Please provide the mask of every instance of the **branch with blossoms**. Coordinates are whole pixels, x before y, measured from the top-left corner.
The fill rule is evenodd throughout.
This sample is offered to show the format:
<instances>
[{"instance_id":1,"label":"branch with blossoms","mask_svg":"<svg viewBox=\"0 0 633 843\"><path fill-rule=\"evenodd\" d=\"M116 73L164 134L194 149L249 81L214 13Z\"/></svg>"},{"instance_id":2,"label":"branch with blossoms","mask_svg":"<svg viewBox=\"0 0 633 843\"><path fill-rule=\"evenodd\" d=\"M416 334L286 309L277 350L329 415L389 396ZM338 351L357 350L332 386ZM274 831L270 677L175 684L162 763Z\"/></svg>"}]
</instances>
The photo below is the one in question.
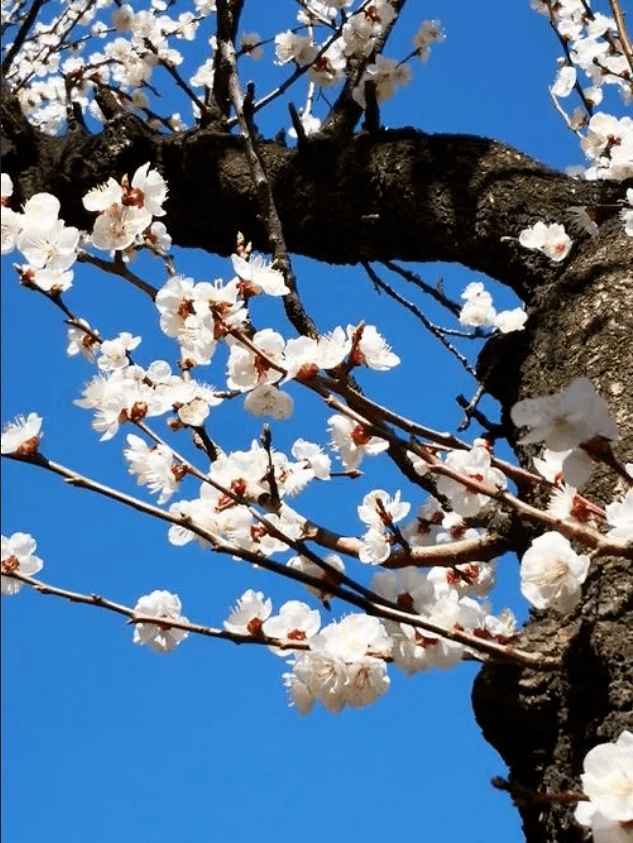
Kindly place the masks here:
<instances>
[{"instance_id":1,"label":"branch with blossoms","mask_svg":"<svg viewBox=\"0 0 633 843\"><path fill-rule=\"evenodd\" d=\"M57 587L25 574L18 570L11 570L11 565L3 560L2 567L2 577L6 588L15 593L15 585L10 585L11 580L31 586L37 593L58 597L74 603L88 605L110 611L129 618L128 623L155 628L144 635L141 631L134 638L135 643L149 643L155 645L151 648L164 652L171 648L172 644L180 643L189 633L226 640L239 644L245 643L272 646L282 650L306 650L310 645L306 642L298 640L276 638L262 634L237 633L192 622L180 616L180 608L177 604L173 605L174 614L143 614L143 607L154 598L150 595L140 601L136 608L128 607L97 594L86 594ZM172 630L185 632L183 636L167 635ZM159 592L163 600L165 592ZM161 623L156 623L159 616Z\"/></svg>"},{"instance_id":2,"label":"branch with blossoms","mask_svg":"<svg viewBox=\"0 0 633 843\"><path fill-rule=\"evenodd\" d=\"M226 634L215 628L192 623L180 615L181 605L177 597L166 592L155 592L142 600L132 609L98 595L87 595L56 587L33 578L30 574L40 571L44 563L33 555L37 545L28 534L18 533L8 539L2 538L2 594L15 594L20 590L16 583L26 583L39 592L123 614L135 624L147 624L156 628L147 633L148 637L161 636L170 629L220 638L228 638L236 643L262 643L281 649L310 649L309 641L296 646L291 642L304 640L289 630L285 638L268 634L262 625L270 613L271 601L263 601L261 594L248 590L238 603L239 611L232 613L226 623ZM526 652L507 643L513 636L500 634L485 626L469 632L459 626L445 627L426 618L390 605L378 594L373 595L375 600L352 594L331 581L326 582L295 566L283 574L321 592L326 588L328 594L339 597L363 610L368 616L407 625L427 633L426 647L443 639L468 648L458 654L459 658L493 658L541 670L557 669L560 665L560 657ZM117 493L78 475L73 475L72 483L112 497L149 514L157 515L156 511L130 499L124 501ZM252 561L254 554L218 543L213 549ZM187 635L179 635L166 642L162 639L156 649L164 651L171 649ZM208 532L193 528L208 541L215 541ZM51 470L63 474L62 467L50 464ZM382 655L383 661L391 661L386 649ZM242 615L241 624L235 623L237 613ZM171 610L163 608L166 600ZM293 608L299 601L290 601Z\"/></svg>"},{"instance_id":3,"label":"branch with blossoms","mask_svg":"<svg viewBox=\"0 0 633 843\"><path fill-rule=\"evenodd\" d=\"M263 150L251 119L258 106L253 89L243 95L236 68L238 8L221 2L212 86L226 119L232 106L239 126L274 264L254 255L244 236L237 236L231 282L199 283L180 277L167 255L171 240L162 222L168 185L149 161L133 173L92 188L83 198L84 208L96 216L89 236L59 220L60 201L49 194L35 194L19 213L10 208L11 185L3 175L3 251L18 248L29 263L19 269L24 283L47 294L73 325L70 347L96 359L100 372L77 403L96 412L92 425L105 441L132 422L152 443L130 433L124 455L132 474L165 504L188 475L200 481L199 498L175 501L168 511L95 482L39 455L39 418L35 414L4 429L2 454L44 467L81 486L169 523L169 541L178 546L196 537L203 545L301 583L327 607L334 596L362 611L317 631L308 607L282 610L277 621L301 642L311 636L311 646L296 656L286 680L295 705L305 713L317 699L330 710L373 702L389 685L383 666L391 659L406 672L449 666L466 657L509 660L538 669L557 668L560 654L530 654L512 647L516 627L510 614L493 617L479 600L491 589L494 557L509 546L504 535L476 530L476 522L486 523L485 509L509 511L514 521L529 521L545 529L522 556L521 591L535 608L570 613L578 605L591 558L572 549L571 541L591 550L592 559L608 554L630 558L631 493L602 509L576 493L600 461L631 485L631 472L612 455L616 432L607 407L586 379L578 379L558 394L519 402L511 412L514 425L530 428L520 442L545 442L547 449L535 474L496 459L485 439L470 444L422 426L366 398L351 377L364 367L385 372L400 362L375 327L362 322L321 335L301 307ZM331 480L330 459L316 444L298 440L291 451L294 461L272 447L270 435L247 451L225 454L204 429L211 407L242 394L249 413L282 419L292 414L292 398L280 387L292 380L317 394L336 414L327 419L334 449L350 477L364 459L386 453L410 481L434 495L411 523L403 523L412 506L399 491L371 490L356 510L366 529L362 537L338 535L290 508L283 499L315 480ZM425 22L414 39L415 49L401 63L386 59L381 53L399 9L382 0L324 19L305 6L305 36L291 30L275 39L278 64L293 63L309 76L307 106L301 119L304 153L314 90L347 81L324 126L351 132L362 110L373 112L370 129L378 127L378 108L410 75L404 62L415 56L424 60L432 43L442 38L438 21ZM72 284L72 265L78 260L119 275L149 296L159 310L161 329L179 345L179 376L162 360L144 369L129 355L141 340L126 332L106 341L60 299ZM528 315L522 308L499 312L481 283L472 283L462 292L463 306L435 295L476 337L522 329ZM185 629L178 597L155 591L134 611L138 634L143 627L158 649L169 649ZM169 38L197 23L183 18L176 27L164 20L146 37L147 19L121 8L114 24L132 31L131 52L143 63L149 50L165 67L175 61ZM542 254L554 265L566 260L574 245L561 223L539 221L506 240ZM255 330L248 304L256 294L284 298L288 317L301 336L288 340L272 329ZM171 430L187 428L212 463L208 473L198 468L153 431L146 419L172 412ZM270 620L270 601L249 590L228 622L234 635L260 636ZM37 565L27 538L3 539L3 570L13 582ZM169 281L157 290L128 269L129 261L144 247L163 259ZM220 341L228 345L227 390L214 390L192 376L195 368L209 364ZM507 490L508 479L548 487L554 495L548 511L532 507ZM622 162L604 143L596 121L585 141L602 171L617 175ZM339 552L375 570L370 589L346 574ZM590 237L595 235L584 208L572 208L574 219ZM320 684L324 666L336 674L336 693ZM270 557L290 549L297 555L283 564ZM314 34L323 25L329 34L320 46ZM112 253L111 262L91 254L90 248ZM334 551L323 559L308 543ZM627 233L631 215L623 206L622 215ZM146 617L161 617L161 624L144 623ZM127 63L112 54L114 66Z\"/></svg>"}]
</instances>

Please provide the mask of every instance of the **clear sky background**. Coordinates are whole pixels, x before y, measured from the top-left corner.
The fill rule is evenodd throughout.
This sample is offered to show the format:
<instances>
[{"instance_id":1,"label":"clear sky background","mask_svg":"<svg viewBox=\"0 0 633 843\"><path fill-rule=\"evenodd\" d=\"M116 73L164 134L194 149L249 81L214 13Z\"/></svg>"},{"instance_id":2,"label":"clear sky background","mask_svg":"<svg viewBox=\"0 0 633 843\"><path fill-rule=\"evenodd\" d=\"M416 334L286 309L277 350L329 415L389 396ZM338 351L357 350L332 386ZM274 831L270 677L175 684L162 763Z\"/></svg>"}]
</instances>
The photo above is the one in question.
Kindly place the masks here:
<instances>
[{"instance_id":1,"label":"clear sky background","mask_svg":"<svg viewBox=\"0 0 633 843\"><path fill-rule=\"evenodd\" d=\"M491 788L490 777L507 773L501 758L483 740L469 705L475 664L407 678L391 669L391 692L369 708L333 715L318 707L305 719L288 706L281 678L285 664L264 649L190 637L168 657L132 644L132 629L112 614L23 590L2 603L2 829L6 843L106 843L131 840L170 843L359 840L370 843L401 838L462 843L517 843L522 839L518 817L506 795ZM577 142L550 105L547 88L554 76L559 46L545 19L530 10L527 1L492 0L486 3L411 0L385 55L399 59L411 49L411 37L422 19L441 18L447 36L426 65L414 64L414 82L381 110L384 125L412 125L427 131L481 134L510 143L547 164L560 168L583 161ZM219 626L243 591L251 586L273 598L276 609L288 598L309 599L305 593L261 570L189 546L177 549L167 544L165 525L71 487L31 466L3 463L2 533L31 532L46 566L39 576L59 586L100 594L129 605L157 587L179 593L188 619ZM72 405L93 371L83 360L65 358L66 332L58 312L41 297L19 288L10 264L15 255L3 260L2 418L35 411L44 417L43 453L99 480L145 496L128 476L121 455L123 435L101 444L90 427L90 414ZM297 260L295 265L305 302L323 331L363 319L378 326L404 362L394 373L361 373L361 383L377 400L438 429L455 429L461 418L454 396L474 393L474 383L407 313L374 292L362 271ZM158 357L175 361L175 348L156 332L152 302L119 279L78 267L68 304L108 338L126 329L145 338L134 357L145 366ZM355 505L376 485L394 491L401 484L385 460L365 460L365 477L321 484L296 500L300 511L345 533L359 532ZM292 421L272 424L275 445L284 449L299 435L325 444L328 409L311 400L299 401ZM226 448L247 449L262 423L231 406L212 411L210 432ZM244 30L270 34L294 23L291 2L245 3ZM492 597L495 612L508 604L523 621L527 605L518 593L516 560L506 557L499 566L499 584ZM200 252L176 253L177 268L198 280L232 277L231 264ZM415 267L430 284L442 276L453 299L476 274L453 265ZM284 96L259 123L269 133L288 126L287 101L303 104L300 91ZM266 47L266 67L244 63L245 78L258 78L258 95L282 72L271 67L272 47ZM158 287L165 281L160 262L139 261L136 271ZM255 317L261 326L278 318L277 305L256 304ZM490 283L498 308L514 305L511 295ZM218 384L224 372L220 363L202 378ZM404 486L404 496L416 507L424 499ZM445 316L426 305L429 316L449 324ZM182 496L195 497L198 483L189 483ZM205 54L201 40L192 66ZM463 346L474 361L475 345ZM350 562L351 574L366 575Z\"/></svg>"}]
</instances>

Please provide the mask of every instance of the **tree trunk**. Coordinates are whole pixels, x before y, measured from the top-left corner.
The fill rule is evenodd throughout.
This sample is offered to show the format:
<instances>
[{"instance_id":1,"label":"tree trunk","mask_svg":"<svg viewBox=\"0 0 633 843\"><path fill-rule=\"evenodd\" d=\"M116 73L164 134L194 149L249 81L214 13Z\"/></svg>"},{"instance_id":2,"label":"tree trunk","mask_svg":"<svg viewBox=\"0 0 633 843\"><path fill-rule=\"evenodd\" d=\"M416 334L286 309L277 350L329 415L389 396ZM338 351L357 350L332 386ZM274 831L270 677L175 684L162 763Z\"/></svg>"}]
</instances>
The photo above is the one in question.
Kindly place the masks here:
<instances>
[{"instance_id":1,"label":"tree trunk","mask_svg":"<svg viewBox=\"0 0 633 843\"><path fill-rule=\"evenodd\" d=\"M488 391L500 400L504 415L518 399L555 391L580 375L587 375L608 402L620 428L620 457L633 460L633 239L625 236L616 203L625 195L621 182L582 182L553 171L504 144L477 137L457 135L426 135L410 128L337 138L317 137L292 150L279 143L262 142L260 152L271 183L289 251L332 263L355 263L361 260L453 261L481 271L510 286L525 301L529 316L526 331L493 338L483 350L479 371ZM474 711L486 739L498 750L510 768L510 782L541 794L579 788L583 757L594 744L616 738L625 727L633 730L633 580L628 559L601 559L592 565L581 607L562 622L553 612L537 613L521 632L519 647L562 655L563 670L548 674L506 665L489 665L481 671L473 690ZM269 249L241 139L201 129L167 136L155 134L132 115L112 109L103 132L95 137L76 124L63 139L46 137L27 123L10 91L2 85L2 170L12 175L18 203L39 191L50 191L62 200L61 216L67 223L90 229L92 220L80 204L83 193L113 176L118 177L149 161L160 169L169 186L166 223L175 245L200 247L220 255L233 252L238 229L262 251ZM514 238L535 221L564 222L567 207L580 205L599 206L600 238L580 238L563 265L551 264L543 255L523 249ZM519 804L528 843L575 843L588 837L573 820L571 806L520 799ZM586 491L601 503L614 499L613 475L599 470ZM518 449L519 458L529 465L528 449Z\"/></svg>"},{"instance_id":2,"label":"tree trunk","mask_svg":"<svg viewBox=\"0 0 633 843\"><path fill-rule=\"evenodd\" d=\"M623 729L633 730L633 597L632 557L597 560L591 567L580 607L561 623L553 612L535 612L521 634L519 646L563 656L563 670L552 675L499 665L484 666L473 688L474 711L486 739L498 750L510 768L510 782L542 794L580 789L579 775L585 754L596 744L616 739ZM617 220L602 228L600 238L587 253L573 260L553 286L540 289L533 298L527 332L503 336L486 348L481 358L489 368L485 385L501 402L505 412L518 399L559 389L578 375L586 375L609 404L621 435L617 449L622 460L633 460L633 264L621 244ZM577 843L590 839L589 833L573 821L571 806L527 799L517 799L528 843ZM624 491L608 470L598 471L583 492L603 505L613 500L615 490ZM528 449L518 449L520 458L525 462Z\"/></svg>"}]
</instances>

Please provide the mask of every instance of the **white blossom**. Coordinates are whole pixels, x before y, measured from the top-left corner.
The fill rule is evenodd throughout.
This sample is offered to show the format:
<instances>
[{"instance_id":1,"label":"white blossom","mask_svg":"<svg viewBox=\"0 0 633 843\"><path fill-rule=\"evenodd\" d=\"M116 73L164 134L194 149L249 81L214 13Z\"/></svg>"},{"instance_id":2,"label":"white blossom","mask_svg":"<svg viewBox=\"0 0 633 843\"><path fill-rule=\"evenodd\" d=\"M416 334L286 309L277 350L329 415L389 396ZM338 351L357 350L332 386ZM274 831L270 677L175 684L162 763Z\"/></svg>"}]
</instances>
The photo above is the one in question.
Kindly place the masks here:
<instances>
[{"instance_id":1,"label":"white blossom","mask_svg":"<svg viewBox=\"0 0 633 843\"><path fill-rule=\"evenodd\" d=\"M128 332L122 332L114 340L103 340L99 347L99 351L100 355L97 360L98 367L103 371L110 371L123 368L129 365L128 353L138 347L141 341L141 337L134 337Z\"/></svg>"},{"instance_id":2,"label":"white blossom","mask_svg":"<svg viewBox=\"0 0 633 843\"><path fill-rule=\"evenodd\" d=\"M338 713L347 705L359 707L371 704L388 690L390 683L384 659L391 652L391 641L382 623L376 618L363 614L352 614L325 627L312 638L310 651L295 657L292 674L286 674L284 678L294 702L302 713L309 711L314 700L318 700L331 712Z\"/></svg>"},{"instance_id":3,"label":"white blossom","mask_svg":"<svg viewBox=\"0 0 633 843\"><path fill-rule=\"evenodd\" d=\"M380 529L387 524L400 522L408 513L411 505L400 500L401 493L399 489L392 498L388 493L381 489L377 489L364 496L362 504L357 509L359 518L368 526Z\"/></svg>"},{"instance_id":4,"label":"white blossom","mask_svg":"<svg viewBox=\"0 0 633 843\"><path fill-rule=\"evenodd\" d=\"M567 65L563 65L559 69L556 79L551 89L551 91L554 96L563 98L568 96L574 88L576 81L577 72L575 67Z\"/></svg>"},{"instance_id":5,"label":"white blossom","mask_svg":"<svg viewBox=\"0 0 633 843\"><path fill-rule=\"evenodd\" d=\"M264 621L262 627L263 634L269 637L285 640L289 643L309 641L318 631L321 623L319 610L309 608L305 603L295 600L290 600L282 605L278 615L271 616ZM271 651L280 656L287 656L288 650L275 647L270 647Z\"/></svg>"},{"instance_id":6,"label":"white blossom","mask_svg":"<svg viewBox=\"0 0 633 843\"><path fill-rule=\"evenodd\" d=\"M124 457L129 463L129 473L136 476L139 485L147 485L150 492L159 494L158 503L163 504L177 491L179 480L184 472L178 472L178 467L174 465L174 459L172 451L166 445L160 444L150 446L142 438L129 433L126 438L129 447L124 450Z\"/></svg>"},{"instance_id":7,"label":"white blossom","mask_svg":"<svg viewBox=\"0 0 633 843\"><path fill-rule=\"evenodd\" d=\"M137 615L152 616L162 619L165 623L139 623L135 625L133 640L136 644L147 644L154 652L161 653L170 652L188 636L188 631L168 626L167 623L171 620L186 622L187 618L181 615L182 604L178 596L164 590L155 590L149 594L140 597L133 610Z\"/></svg>"},{"instance_id":8,"label":"white blossom","mask_svg":"<svg viewBox=\"0 0 633 843\"><path fill-rule=\"evenodd\" d=\"M503 334L519 330L523 330L528 317L526 312L522 307L518 307L511 310L502 311L497 313L494 319L494 325Z\"/></svg>"},{"instance_id":9,"label":"white blossom","mask_svg":"<svg viewBox=\"0 0 633 843\"><path fill-rule=\"evenodd\" d=\"M231 255L234 270L243 282L249 282L256 293L260 291L272 296L281 296L291 292L285 283L283 275L279 270L273 268L271 263L267 262L263 256L253 253L248 261L236 254Z\"/></svg>"},{"instance_id":10,"label":"white blossom","mask_svg":"<svg viewBox=\"0 0 633 843\"><path fill-rule=\"evenodd\" d=\"M567 234L563 225L556 223L549 224L539 221L532 226L521 231L519 237L520 244L526 248L543 252L553 262L560 262L566 258L572 246L572 241Z\"/></svg>"},{"instance_id":11,"label":"white blossom","mask_svg":"<svg viewBox=\"0 0 633 843\"><path fill-rule=\"evenodd\" d=\"M255 334L252 339L252 344L258 351L254 351L237 341L230 342L230 352L227 367L227 385L230 389L240 391L249 391L259 384L270 384L278 381L284 376L285 353L284 355L285 343L283 336L271 329L263 329Z\"/></svg>"},{"instance_id":12,"label":"white blossom","mask_svg":"<svg viewBox=\"0 0 633 843\"><path fill-rule=\"evenodd\" d=\"M571 611L577 604L580 598L582 584L585 580L589 569L590 559L585 555L578 555L572 548L568 539L557 532L550 531L543 534L535 539L522 558L521 567L521 592L532 605L538 609L554 608L564 613Z\"/></svg>"},{"instance_id":13,"label":"white blossom","mask_svg":"<svg viewBox=\"0 0 633 843\"><path fill-rule=\"evenodd\" d=\"M94 362L99 345L99 343L95 338L96 333L84 319L78 319L78 325L71 325L67 332L68 345L66 351L69 356L73 356L80 354L89 362ZM84 330L80 326L90 329L90 333Z\"/></svg>"},{"instance_id":14,"label":"white blossom","mask_svg":"<svg viewBox=\"0 0 633 843\"><path fill-rule=\"evenodd\" d=\"M607 520L610 528L607 534L609 537L625 541L633 541L633 489L629 489L622 501L615 501L607 504L605 508Z\"/></svg>"},{"instance_id":15,"label":"white blossom","mask_svg":"<svg viewBox=\"0 0 633 843\"><path fill-rule=\"evenodd\" d=\"M41 432L42 418L32 411L27 417L19 416L14 420L6 424L1 434L1 454L7 454L24 455L36 453L42 435Z\"/></svg>"},{"instance_id":16,"label":"white blossom","mask_svg":"<svg viewBox=\"0 0 633 843\"><path fill-rule=\"evenodd\" d=\"M506 489L507 483L505 475L498 469L491 467L491 457L489 451L483 446L476 445L468 451L460 450L449 452L444 463L449 467L471 478L497 489ZM448 497L455 512L463 517L470 517L477 514L489 499L486 495L470 490L467 486L452 478L441 475L437 482L437 488L439 493Z\"/></svg>"},{"instance_id":17,"label":"white blossom","mask_svg":"<svg viewBox=\"0 0 633 843\"><path fill-rule=\"evenodd\" d=\"M46 268L54 272L60 273L68 269L76 260L80 233L78 229L73 227L67 227L62 220L56 220L53 225L43 230L38 228L23 228L17 238L17 247L29 262L30 266L36 269Z\"/></svg>"},{"instance_id":18,"label":"white blossom","mask_svg":"<svg viewBox=\"0 0 633 843\"><path fill-rule=\"evenodd\" d=\"M336 414L328 418L328 428L331 434L334 448L339 454L342 462L347 469L356 469L365 454L370 455L375 455L387 449L389 444L386 440L370 435L364 427L345 416Z\"/></svg>"},{"instance_id":19,"label":"white blossom","mask_svg":"<svg viewBox=\"0 0 633 843\"><path fill-rule=\"evenodd\" d=\"M524 399L513 406L510 413L513 423L519 427L526 426L531 430L518 441L525 443L544 441L550 450L561 451L571 449L598 436L614 441L617 437L617 430L605 400L598 395L590 381L585 377L579 377L557 394L536 398Z\"/></svg>"},{"instance_id":20,"label":"white blossom","mask_svg":"<svg viewBox=\"0 0 633 843\"><path fill-rule=\"evenodd\" d=\"M630 829L633 822L633 733L625 729L614 743L600 743L589 751L584 759L581 777L583 791L590 801L578 802L575 812L575 818L582 825L591 827L595 843L627 843L631 840Z\"/></svg>"},{"instance_id":21,"label":"white blossom","mask_svg":"<svg viewBox=\"0 0 633 843\"><path fill-rule=\"evenodd\" d=\"M230 633L245 635L258 635L264 622L270 617L272 610L272 602L269 598L265 599L263 593L248 589L238 600L235 608L224 622L224 628Z\"/></svg>"},{"instance_id":22,"label":"white blossom","mask_svg":"<svg viewBox=\"0 0 633 843\"><path fill-rule=\"evenodd\" d=\"M132 181L130 190L125 202L133 201L136 206L144 208L153 217L166 215L163 205L167 197L167 186L165 181L158 171L150 168L150 161L136 169Z\"/></svg>"},{"instance_id":23,"label":"white blossom","mask_svg":"<svg viewBox=\"0 0 633 843\"><path fill-rule=\"evenodd\" d=\"M270 384L260 384L247 394L244 403L245 409L254 416L267 416L277 420L286 420L293 414L294 404L291 396L274 385Z\"/></svg>"},{"instance_id":24,"label":"white blossom","mask_svg":"<svg viewBox=\"0 0 633 843\"><path fill-rule=\"evenodd\" d=\"M313 474L317 479L324 480L330 479L331 463L330 457L323 452L322 448L315 444L299 438L295 442L291 448L291 452L294 458L298 461L307 463Z\"/></svg>"},{"instance_id":25,"label":"white blossom","mask_svg":"<svg viewBox=\"0 0 633 843\"><path fill-rule=\"evenodd\" d=\"M37 546L36 542L30 534L21 532L16 532L9 537L1 536L1 569L3 574L17 572L31 577L43 568L43 561L38 557L34 555ZM1 575L1 592L3 596L13 595L19 592L23 583L16 579Z\"/></svg>"}]
</instances>

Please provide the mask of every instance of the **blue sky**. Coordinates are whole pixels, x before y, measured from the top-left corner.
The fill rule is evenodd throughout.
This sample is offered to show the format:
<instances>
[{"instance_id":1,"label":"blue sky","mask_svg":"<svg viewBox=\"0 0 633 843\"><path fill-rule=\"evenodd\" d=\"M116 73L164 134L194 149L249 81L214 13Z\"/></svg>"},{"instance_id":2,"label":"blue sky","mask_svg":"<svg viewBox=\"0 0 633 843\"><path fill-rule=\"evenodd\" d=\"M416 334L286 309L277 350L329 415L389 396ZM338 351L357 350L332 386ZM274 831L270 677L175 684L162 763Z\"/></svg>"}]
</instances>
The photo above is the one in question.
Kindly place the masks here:
<instances>
[{"instance_id":1,"label":"blue sky","mask_svg":"<svg viewBox=\"0 0 633 843\"><path fill-rule=\"evenodd\" d=\"M263 649L191 637L168 657L132 645L132 630L115 615L22 590L18 596L2 601L2 827L7 843L108 843L113 840L196 843L200 841L359 840L370 843L403 836L457 843L513 843L522 839L518 819L506 796L490 787L490 777L506 773L503 762L482 739L469 706L476 665L406 678L392 669L391 692L370 708L333 715L318 708L305 719L288 706L281 680L283 662ZM481 134L510 143L556 168L582 162L577 143L550 105L546 86L553 80L558 47L545 19L530 10L527 2L477 4L469 2L424 4L411 0L386 55L399 58L410 50L410 38L423 18L441 18L447 36L426 65L414 65L414 82L381 111L386 126L414 125L426 131ZM276 604L306 595L262 571L190 546L171 548L163 524L66 485L31 466L3 464L2 533L32 532L45 565L41 578L78 591L97 592L128 605L157 587L178 593L190 620L219 626L238 596L249 587L263 590ZM141 496L121 460L122 437L98 444L87 413L71 404L93 372L85 362L65 358L65 330L58 313L44 299L17 286L9 259L3 259L2 419L34 411L45 417L43 451L53 459ZM297 259L295 268L306 304L323 330L363 319L376 324L404 360L392 374L368 373L360 379L368 393L431 426L452 430L461 419L454 395L473 393L473 382L408 315L384 297L376 297L362 272ZM108 337L126 329L145 338L136 357L144 365L160 357L175 360L169 340L156 334L153 304L118 278L79 269L67 303ZM309 515L344 531L357 532L355 508L363 494L379 484L395 490L399 480L384 461L366 462L366 476L311 490L298 500ZM273 426L274 442L282 449L300 435L325 443L327 408L298 401L294 420ZM262 422L223 406L212 416L211 433L227 448L248 448ZM518 593L516 559L503 559L493 600L495 611L508 604L524 620L527 606ZM231 264L200 252L176 254L177 269L199 280L231 276ZM455 298L476 274L453 265L415 267L430 284L443 276L447 292ZM259 123L265 130L287 126L287 95ZM244 29L271 32L262 9L246 3ZM141 261L137 271L153 284L162 285L165 275L158 261ZM260 305L255 320L278 319L273 306ZM502 307L514 304L507 292L489 284ZM278 2L279 13L292 25L292 4ZM254 63L247 68L258 79L262 68ZM430 318L445 318L430 307ZM266 70L264 81L280 72Z\"/></svg>"}]
</instances>

